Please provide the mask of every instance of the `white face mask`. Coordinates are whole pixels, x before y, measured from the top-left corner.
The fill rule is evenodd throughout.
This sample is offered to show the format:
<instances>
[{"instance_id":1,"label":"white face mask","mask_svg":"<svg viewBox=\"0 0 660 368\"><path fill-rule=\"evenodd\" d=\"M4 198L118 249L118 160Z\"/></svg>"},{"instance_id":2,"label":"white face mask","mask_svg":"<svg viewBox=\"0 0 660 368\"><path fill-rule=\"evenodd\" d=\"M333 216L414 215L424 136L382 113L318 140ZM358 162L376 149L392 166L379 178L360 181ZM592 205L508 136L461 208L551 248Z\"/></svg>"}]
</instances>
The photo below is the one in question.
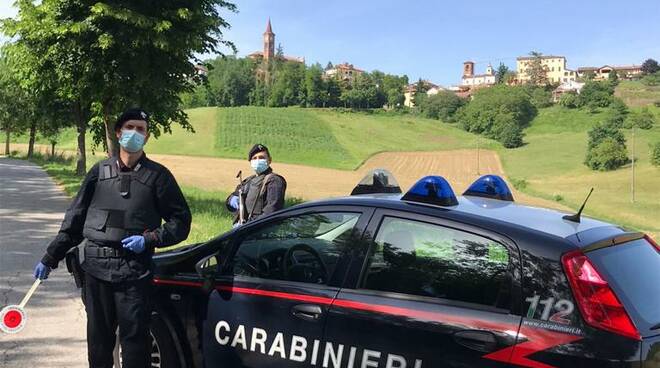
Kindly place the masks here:
<instances>
[{"instance_id":1,"label":"white face mask","mask_svg":"<svg viewBox=\"0 0 660 368\"><path fill-rule=\"evenodd\" d=\"M266 170L269 166L268 161L265 159L254 159L250 161L251 166L256 173L260 174Z\"/></svg>"}]
</instances>

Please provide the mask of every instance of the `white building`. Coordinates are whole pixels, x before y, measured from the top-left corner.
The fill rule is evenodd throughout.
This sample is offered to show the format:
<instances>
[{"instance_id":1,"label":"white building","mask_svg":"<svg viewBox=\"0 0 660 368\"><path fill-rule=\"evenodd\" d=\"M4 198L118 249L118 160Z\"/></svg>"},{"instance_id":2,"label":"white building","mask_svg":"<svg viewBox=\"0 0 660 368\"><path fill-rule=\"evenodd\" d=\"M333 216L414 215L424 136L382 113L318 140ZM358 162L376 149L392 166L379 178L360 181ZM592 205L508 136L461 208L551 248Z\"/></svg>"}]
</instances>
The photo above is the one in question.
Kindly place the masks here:
<instances>
[{"instance_id":1,"label":"white building","mask_svg":"<svg viewBox=\"0 0 660 368\"><path fill-rule=\"evenodd\" d=\"M461 86L466 87L485 87L493 85L496 83L496 78L493 70L492 65L489 64L486 70L486 74L482 74L474 75L474 62L470 61L464 62L463 74L461 82Z\"/></svg>"}]
</instances>

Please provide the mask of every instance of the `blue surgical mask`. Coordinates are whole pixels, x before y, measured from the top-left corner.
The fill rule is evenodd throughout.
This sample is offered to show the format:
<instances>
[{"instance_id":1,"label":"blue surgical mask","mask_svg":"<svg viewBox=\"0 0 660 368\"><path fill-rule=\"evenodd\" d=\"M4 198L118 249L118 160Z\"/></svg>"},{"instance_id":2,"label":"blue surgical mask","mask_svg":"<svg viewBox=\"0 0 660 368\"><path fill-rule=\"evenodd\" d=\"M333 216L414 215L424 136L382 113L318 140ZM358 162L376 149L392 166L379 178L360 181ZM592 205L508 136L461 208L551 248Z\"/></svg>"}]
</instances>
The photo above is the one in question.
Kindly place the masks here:
<instances>
[{"instance_id":1,"label":"blue surgical mask","mask_svg":"<svg viewBox=\"0 0 660 368\"><path fill-rule=\"evenodd\" d=\"M140 151L143 147L145 143L145 136L139 133L135 130L122 130L121 136L119 140L119 144L127 151L132 153Z\"/></svg>"},{"instance_id":2,"label":"blue surgical mask","mask_svg":"<svg viewBox=\"0 0 660 368\"><path fill-rule=\"evenodd\" d=\"M256 173L260 174L266 170L269 166L268 161L265 159L255 159L250 161L251 166Z\"/></svg>"}]
</instances>

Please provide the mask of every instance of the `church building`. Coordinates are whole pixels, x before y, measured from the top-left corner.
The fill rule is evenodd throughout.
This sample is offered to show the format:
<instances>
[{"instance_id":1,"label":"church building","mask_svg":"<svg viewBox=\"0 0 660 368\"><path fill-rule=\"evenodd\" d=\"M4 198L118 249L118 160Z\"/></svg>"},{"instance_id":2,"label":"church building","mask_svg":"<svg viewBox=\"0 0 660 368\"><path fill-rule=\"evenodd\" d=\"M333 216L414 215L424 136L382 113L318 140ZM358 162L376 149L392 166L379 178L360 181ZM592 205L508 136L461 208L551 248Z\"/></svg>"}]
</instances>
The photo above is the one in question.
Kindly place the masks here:
<instances>
[{"instance_id":1,"label":"church building","mask_svg":"<svg viewBox=\"0 0 660 368\"><path fill-rule=\"evenodd\" d=\"M266 30L263 35L263 51L257 51L250 54L247 56L251 59L262 62L267 63L277 57L275 50L275 34L273 33L270 19L269 17L267 25ZM286 61L300 63L304 63L305 59L301 57L283 55L279 57L281 60Z\"/></svg>"}]
</instances>

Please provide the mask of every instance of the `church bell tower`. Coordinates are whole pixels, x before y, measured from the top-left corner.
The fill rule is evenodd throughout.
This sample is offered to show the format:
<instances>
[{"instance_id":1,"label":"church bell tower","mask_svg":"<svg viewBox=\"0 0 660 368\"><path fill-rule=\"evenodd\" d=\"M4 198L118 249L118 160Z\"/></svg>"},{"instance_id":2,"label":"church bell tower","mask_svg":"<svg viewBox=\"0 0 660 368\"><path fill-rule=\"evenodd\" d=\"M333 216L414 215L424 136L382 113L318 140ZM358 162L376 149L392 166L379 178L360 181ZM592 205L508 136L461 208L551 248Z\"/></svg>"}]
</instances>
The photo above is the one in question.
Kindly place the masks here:
<instances>
[{"instance_id":1,"label":"church bell tower","mask_svg":"<svg viewBox=\"0 0 660 368\"><path fill-rule=\"evenodd\" d=\"M264 61L268 61L274 58L275 54L275 35L272 31L270 19L269 17L266 30L263 35L264 41L264 48L263 55Z\"/></svg>"}]
</instances>

